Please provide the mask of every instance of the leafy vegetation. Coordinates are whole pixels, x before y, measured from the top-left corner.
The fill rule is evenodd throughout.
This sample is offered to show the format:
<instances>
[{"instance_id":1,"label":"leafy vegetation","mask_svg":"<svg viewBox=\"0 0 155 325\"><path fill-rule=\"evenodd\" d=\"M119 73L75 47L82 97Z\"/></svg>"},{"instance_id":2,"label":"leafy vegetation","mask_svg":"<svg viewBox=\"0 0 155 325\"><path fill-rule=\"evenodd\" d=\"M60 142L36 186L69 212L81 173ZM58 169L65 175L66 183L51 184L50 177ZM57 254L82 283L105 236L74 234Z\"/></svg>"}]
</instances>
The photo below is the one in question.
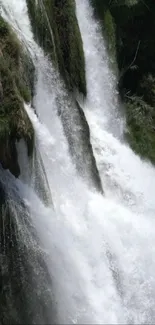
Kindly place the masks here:
<instances>
[{"instance_id":1,"label":"leafy vegetation","mask_svg":"<svg viewBox=\"0 0 155 325\"><path fill-rule=\"evenodd\" d=\"M127 118L128 132L126 132L126 136L133 150L135 151L141 156L145 158L149 158L152 163L155 163L155 111L154 107L153 107L148 104L142 99L139 97L133 96L130 98L128 98L128 102L126 104L126 109L127 115L126 113Z\"/></svg>"}]
</instances>

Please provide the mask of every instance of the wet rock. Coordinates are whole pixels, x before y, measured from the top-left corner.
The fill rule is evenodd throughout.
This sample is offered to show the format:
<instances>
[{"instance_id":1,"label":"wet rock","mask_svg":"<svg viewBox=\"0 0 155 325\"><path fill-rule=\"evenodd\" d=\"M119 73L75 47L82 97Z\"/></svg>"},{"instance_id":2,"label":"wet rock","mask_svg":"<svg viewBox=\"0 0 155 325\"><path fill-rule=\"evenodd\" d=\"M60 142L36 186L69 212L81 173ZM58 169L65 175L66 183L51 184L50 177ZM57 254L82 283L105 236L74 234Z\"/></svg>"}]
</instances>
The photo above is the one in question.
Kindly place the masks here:
<instances>
[{"instance_id":1,"label":"wet rock","mask_svg":"<svg viewBox=\"0 0 155 325\"><path fill-rule=\"evenodd\" d=\"M54 298L52 290L52 282L44 259L45 253L43 254L39 244L39 241L32 223L29 209L19 194L19 189L13 177L10 173L5 171L0 167L0 280L0 324L54 324L56 321L56 312L54 302Z\"/></svg>"},{"instance_id":2,"label":"wet rock","mask_svg":"<svg viewBox=\"0 0 155 325\"><path fill-rule=\"evenodd\" d=\"M28 154L31 155L33 150L34 132L32 125L24 108L24 101L30 103L32 92L33 69L33 65L28 55L25 51L11 28L0 15L0 162L4 168L9 169L17 178L20 172L17 159L17 154L15 146L16 142L23 138L24 138L27 144Z\"/></svg>"}]
</instances>

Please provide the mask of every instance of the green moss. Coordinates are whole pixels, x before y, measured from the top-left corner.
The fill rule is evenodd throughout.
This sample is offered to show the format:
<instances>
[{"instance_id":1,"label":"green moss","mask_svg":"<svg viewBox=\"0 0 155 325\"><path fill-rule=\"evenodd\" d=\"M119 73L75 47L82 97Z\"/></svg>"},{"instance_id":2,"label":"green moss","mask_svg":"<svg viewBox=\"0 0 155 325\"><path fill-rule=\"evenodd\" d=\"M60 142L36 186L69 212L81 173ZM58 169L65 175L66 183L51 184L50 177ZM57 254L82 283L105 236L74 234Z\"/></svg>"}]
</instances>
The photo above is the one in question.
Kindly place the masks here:
<instances>
[{"instance_id":1,"label":"green moss","mask_svg":"<svg viewBox=\"0 0 155 325\"><path fill-rule=\"evenodd\" d=\"M0 17L0 36L3 38L8 35L9 29L9 27L7 23Z\"/></svg>"},{"instance_id":2,"label":"green moss","mask_svg":"<svg viewBox=\"0 0 155 325\"><path fill-rule=\"evenodd\" d=\"M23 98L26 103L30 102L34 92L34 66L32 61L28 55L28 53L21 53L19 62L18 67L18 74L16 73L14 74L15 82L21 97Z\"/></svg>"},{"instance_id":3,"label":"green moss","mask_svg":"<svg viewBox=\"0 0 155 325\"><path fill-rule=\"evenodd\" d=\"M45 51L47 53L51 56L52 60L56 63L57 59L56 55L55 57L53 40L51 33L48 22L46 15L46 12L42 9L44 9L42 6L42 1L41 3L39 0L37 4L34 0L27 0L27 5L32 27L36 40Z\"/></svg>"},{"instance_id":4,"label":"green moss","mask_svg":"<svg viewBox=\"0 0 155 325\"><path fill-rule=\"evenodd\" d=\"M77 20L76 13L75 0L44 0L44 2L40 1L39 0L37 5L33 0L27 0L29 12L31 20L34 33L36 38L39 43L50 56L54 63L58 66L59 70L65 81L68 89L73 91L75 87L82 93L86 95L85 65L83 46L80 32Z\"/></svg>"},{"instance_id":5,"label":"green moss","mask_svg":"<svg viewBox=\"0 0 155 325\"><path fill-rule=\"evenodd\" d=\"M138 97L134 96L129 98L128 97L128 102L126 104L126 110L128 133L127 131L126 136L133 150L141 156L148 159L153 163L155 163L155 109L149 105L142 99Z\"/></svg>"},{"instance_id":6,"label":"green moss","mask_svg":"<svg viewBox=\"0 0 155 325\"><path fill-rule=\"evenodd\" d=\"M5 116L0 116L0 138L3 142L3 138L4 139L9 135L10 131L10 124L8 118Z\"/></svg>"},{"instance_id":7,"label":"green moss","mask_svg":"<svg viewBox=\"0 0 155 325\"><path fill-rule=\"evenodd\" d=\"M30 121L24 108L24 101L30 102L32 90L33 71L33 65L27 54L23 50L22 46L14 33L1 16L0 19L0 36L1 34L0 43L0 144L1 146L0 161L4 167L9 168L17 177L19 173L19 170L15 145L15 142L23 138L25 139L28 149L28 154L31 155L33 148L34 132Z\"/></svg>"},{"instance_id":8,"label":"green moss","mask_svg":"<svg viewBox=\"0 0 155 325\"><path fill-rule=\"evenodd\" d=\"M137 92L139 96L143 96L143 99L150 105L154 107L155 107L155 76L154 76L150 73L148 74L143 76L141 81L139 82L139 86L137 90Z\"/></svg>"}]
</instances>

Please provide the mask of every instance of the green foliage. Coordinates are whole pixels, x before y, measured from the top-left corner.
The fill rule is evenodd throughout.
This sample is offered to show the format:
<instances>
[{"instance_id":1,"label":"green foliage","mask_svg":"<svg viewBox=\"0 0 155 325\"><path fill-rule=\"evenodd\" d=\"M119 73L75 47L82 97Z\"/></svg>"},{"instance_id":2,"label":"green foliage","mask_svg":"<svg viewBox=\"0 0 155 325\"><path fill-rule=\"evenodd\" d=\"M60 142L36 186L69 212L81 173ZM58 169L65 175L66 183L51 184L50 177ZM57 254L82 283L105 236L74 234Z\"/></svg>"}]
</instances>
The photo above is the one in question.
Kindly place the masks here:
<instances>
[{"instance_id":1,"label":"green foliage","mask_svg":"<svg viewBox=\"0 0 155 325\"><path fill-rule=\"evenodd\" d=\"M139 83L139 89L138 87L137 92L139 96L143 96L143 99L150 105L154 107L155 107L155 76L154 76L150 73L148 74L143 76L142 80Z\"/></svg>"},{"instance_id":2,"label":"green foliage","mask_svg":"<svg viewBox=\"0 0 155 325\"><path fill-rule=\"evenodd\" d=\"M4 37L3 38L8 35L9 29L8 25L0 16L0 37Z\"/></svg>"},{"instance_id":3,"label":"green foliage","mask_svg":"<svg viewBox=\"0 0 155 325\"><path fill-rule=\"evenodd\" d=\"M2 116L1 114L0 119L0 138L3 142L3 138L4 139L8 136L10 132L10 128L9 119L4 115Z\"/></svg>"},{"instance_id":4,"label":"green foliage","mask_svg":"<svg viewBox=\"0 0 155 325\"><path fill-rule=\"evenodd\" d=\"M83 46L80 32L76 16L75 9L75 0L49 0L39 1L36 3L32 0L27 0L28 7L34 33L36 38L39 43L50 56L54 63L58 66L59 70L65 81L68 89L72 91L76 88L82 93L86 95L85 65Z\"/></svg>"},{"instance_id":5,"label":"green foliage","mask_svg":"<svg viewBox=\"0 0 155 325\"><path fill-rule=\"evenodd\" d=\"M149 105L141 98L134 96L133 96L129 98L126 104L126 109L127 123L128 131L126 134L126 136L130 144L134 151L143 157L149 159L153 163L155 163L155 108Z\"/></svg>"}]
</instances>

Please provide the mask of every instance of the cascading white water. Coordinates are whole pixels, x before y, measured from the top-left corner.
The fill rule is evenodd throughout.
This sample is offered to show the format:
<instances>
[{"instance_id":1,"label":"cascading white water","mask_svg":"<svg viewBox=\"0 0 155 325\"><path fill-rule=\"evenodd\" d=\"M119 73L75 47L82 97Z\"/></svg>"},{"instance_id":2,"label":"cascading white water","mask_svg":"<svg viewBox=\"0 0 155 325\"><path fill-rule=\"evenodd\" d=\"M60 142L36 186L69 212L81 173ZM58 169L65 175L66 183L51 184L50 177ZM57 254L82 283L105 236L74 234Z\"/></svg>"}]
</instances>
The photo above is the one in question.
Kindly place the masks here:
<instances>
[{"instance_id":1,"label":"cascading white water","mask_svg":"<svg viewBox=\"0 0 155 325\"><path fill-rule=\"evenodd\" d=\"M114 75L109 68L110 62L104 41L102 37L100 24L93 18L93 9L91 8L88 0L85 1L79 0L76 1L77 15L78 19L84 46L84 49L86 61L86 67L87 87L88 93L86 106L86 110L95 115L95 121L99 124L102 129L107 130L111 133L118 137L121 137L123 130L125 121L121 118L120 109L120 104L118 100L118 94L116 90L117 81Z\"/></svg>"},{"instance_id":2,"label":"cascading white water","mask_svg":"<svg viewBox=\"0 0 155 325\"><path fill-rule=\"evenodd\" d=\"M108 58L104 41L101 35L100 27L97 21L93 17L93 11L89 4L89 0L77 0L77 14L83 42L86 61L86 73L88 89L88 97L84 106L84 110L90 127L92 142L98 165L103 182L107 195L120 202L129 205L137 211L148 213L149 211L154 213L155 204L153 199L154 193L154 189L155 171L151 164L142 162L140 158L134 154L127 144L122 144L118 138L121 138L125 123L119 112L119 102L117 97L117 93L115 89L116 81L109 68Z\"/></svg>"},{"instance_id":3,"label":"cascading white water","mask_svg":"<svg viewBox=\"0 0 155 325\"><path fill-rule=\"evenodd\" d=\"M77 175L69 155L68 147L60 120L57 114L57 93L62 91L60 79L53 80L51 76L53 69L33 39L28 18L25 0L2 0L3 4L8 13L3 13L16 29L22 39L29 48L33 56L38 58L35 62L38 73L38 78L36 89L35 105L41 121L37 117L30 106L25 107L33 123L37 137L53 198L54 209L45 207L33 191L28 190L27 186L21 188L21 192L32 212L32 219L42 243L42 248L46 253L47 264L52 278L60 323L80 323L129 324L146 323L153 324L155 320L155 280L154 276L155 262L155 242L154 229L155 223L154 216L155 208L154 197L155 171L151 164L142 161L124 144L120 143L118 128L121 121L117 116L117 108L112 101L116 96L113 79L108 67L106 50L97 24L93 17L88 0L77 0L77 13L85 50L88 93L88 98L84 108L91 132L91 139L103 182L105 197L90 191L85 183ZM113 130L113 116L117 118L117 130Z\"/></svg>"}]
</instances>

